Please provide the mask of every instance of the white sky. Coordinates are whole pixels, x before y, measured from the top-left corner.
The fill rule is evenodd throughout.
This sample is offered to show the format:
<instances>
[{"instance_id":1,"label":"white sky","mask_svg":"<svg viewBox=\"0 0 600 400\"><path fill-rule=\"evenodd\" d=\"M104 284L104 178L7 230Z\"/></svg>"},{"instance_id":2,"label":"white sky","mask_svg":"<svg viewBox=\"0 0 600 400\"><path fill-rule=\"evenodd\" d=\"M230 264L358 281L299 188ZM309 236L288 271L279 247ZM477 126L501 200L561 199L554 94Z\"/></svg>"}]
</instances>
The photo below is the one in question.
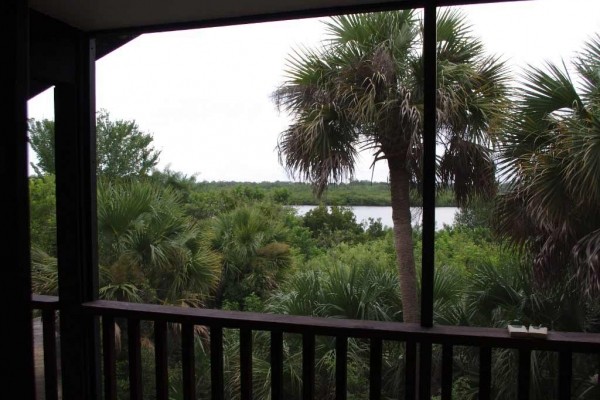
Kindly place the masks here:
<instances>
[{"instance_id":1,"label":"white sky","mask_svg":"<svg viewBox=\"0 0 600 400\"><path fill-rule=\"evenodd\" d=\"M278 135L290 123L287 116L278 114L270 97L273 92L284 80L285 59L291 50L301 45L313 47L323 38L323 23L315 19L302 20L144 35L97 61L97 108L109 110L112 118L136 120L141 130L153 134L155 147L162 151L159 166L197 176L199 180L263 181L290 180L278 161L276 146ZM522 66L529 64L540 65L544 60L568 61L590 36L600 32L600 0L536 0L536 1L463 7L476 35L482 38L489 52L505 56L517 74ZM29 101L29 116L37 119L46 118L53 119L53 94L51 89ZM371 156L363 153L360 158L355 178L371 180ZM385 181L387 177L386 164L380 163L375 168L374 181Z\"/></svg>"}]
</instances>

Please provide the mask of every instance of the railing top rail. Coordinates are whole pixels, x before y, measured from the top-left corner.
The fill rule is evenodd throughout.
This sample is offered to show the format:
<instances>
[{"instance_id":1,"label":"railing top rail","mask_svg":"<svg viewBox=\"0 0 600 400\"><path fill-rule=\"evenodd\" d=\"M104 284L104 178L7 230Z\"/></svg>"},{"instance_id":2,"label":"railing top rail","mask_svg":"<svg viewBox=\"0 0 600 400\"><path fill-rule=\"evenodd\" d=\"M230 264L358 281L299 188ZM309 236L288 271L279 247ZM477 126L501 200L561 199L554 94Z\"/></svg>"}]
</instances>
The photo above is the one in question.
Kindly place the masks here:
<instances>
[{"instance_id":1,"label":"railing top rail","mask_svg":"<svg viewBox=\"0 0 600 400\"><path fill-rule=\"evenodd\" d=\"M520 338L510 337L507 330L498 328L447 326L435 326L431 328L424 328L417 324L391 322L312 317L192 308L99 300L82 304L85 310L94 315L98 315L154 321L161 321L233 328L248 328L253 330L278 331L293 333L306 333L329 336L341 335L350 337L377 338L392 340L423 342L483 347L522 348L553 351L600 352L600 334L575 332L560 332L550 331L546 339Z\"/></svg>"},{"instance_id":2,"label":"railing top rail","mask_svg":"<svg viewBox=\"0 0 600 400\"><path fill-rule=\"evenodd\" d=\"M56 296L41 295L37 294L32 294L32 307L35 309L57 310L59 307L59 298Z\"/></svg>"}]
</instances>

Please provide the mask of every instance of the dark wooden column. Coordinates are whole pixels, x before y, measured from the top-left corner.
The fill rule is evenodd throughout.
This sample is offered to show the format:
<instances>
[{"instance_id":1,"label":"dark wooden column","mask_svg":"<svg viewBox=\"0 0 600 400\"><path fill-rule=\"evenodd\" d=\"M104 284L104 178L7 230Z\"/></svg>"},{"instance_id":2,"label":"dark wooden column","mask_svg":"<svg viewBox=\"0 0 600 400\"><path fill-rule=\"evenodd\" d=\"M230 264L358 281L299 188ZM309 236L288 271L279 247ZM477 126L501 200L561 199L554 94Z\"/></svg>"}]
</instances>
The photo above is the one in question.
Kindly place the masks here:
<instances>
[{"instance_id":1,"label":"dark wooden column","mask_svg":"<svg viewBox=\"0 0 600 400\"><path fill-rule=\"evenodd\" d=\"M3 189L0 198L0 209L2 213L0 232L3 259L0 283L0 304L2 304L2 339L0 346L3 361L0 368L0 386L4 395L27 399L35 399L34 389L32 337L30 258L29 251L29 207L27 166L27 121L28 61L28 25L27 0L5 0L0 3L0 47L2 54L3 71L0 75L0 118L2 125L0 136L0 181Z\"/></svg>"},{"instance_id":2,"label":"dark wooden column","mask_svg":"<svg viewBox=\"0 0 600 400\"><path fill-rule=\"evenodd\" d=\"M99 369L98 324L94 318L83 314L80 306L82 302L96 300L98 292L96 205L95 151L95 42L82 32L73 32L69 37L72 48L67 61L73 65L74 75L70 81L57 83L55 87L55 121L57 233L57 246L59 274L61 353L63 388L63 399L67 400L100 398Z\"/></svg>"}]
</instances>

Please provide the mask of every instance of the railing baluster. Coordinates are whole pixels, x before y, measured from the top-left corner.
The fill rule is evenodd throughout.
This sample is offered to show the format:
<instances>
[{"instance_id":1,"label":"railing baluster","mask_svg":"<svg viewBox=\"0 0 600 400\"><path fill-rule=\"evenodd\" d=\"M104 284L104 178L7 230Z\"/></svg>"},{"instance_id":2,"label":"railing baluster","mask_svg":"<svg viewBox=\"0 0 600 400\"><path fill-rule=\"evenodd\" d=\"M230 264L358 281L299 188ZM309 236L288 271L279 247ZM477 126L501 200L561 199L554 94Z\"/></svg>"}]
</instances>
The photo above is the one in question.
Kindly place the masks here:
<instances>
[{"instance_id":1,"label":"railing baluster","mask_svg":"<svg viewBox=\"0 0 600 400\"><path fill-rule=\"evenodd\" d=\"M531 350L525 349L520 349L519 352L518 380L518 400L529 400L530 379L531 357Z\"/></svg>"},{"instance_id":2,"label":"railing baluster","mask_svg":"<svg viewBox=\"0 0 600 400\"><path fill-rule=\"evenodd\" d=\"M417 357L416 344L414 341L407 341L405 347L406 345L405 356L405 398L408 400L414 400L416 396L416 361Z\"/></svg>"},{"instance_id":3,"label":"railing baluster","mask_svg":"<svg viewBox=\"0 0 600 400\"><path fill-rule=\"evenodd\" d=\"M103 354L104 382L104 394L105 400L116 400L117 396L116 364L115 347L115 322L113 317L105 316L102 319L102 338L103 342L102 349Z\"/></svg>"},{"instance_id":4,"label":"railing baluster","mask_svg":"<svg viewBox=\"0 0 600 400\"><path fill-rule=\"evenodd\" d=\"M369 397L370 400L379 400L381 397L381 387L382 359L382 340L378 338L372 338L370 341L370 365L369 380L370 384Z\"/></svg>"},{"instance_id":5,"label":"railing baluster","mask_svg":"<svg viewBox=\"0 0 600 400\"><path fill-rule=\"evenodd\" d=\"M55 314L54 310L48 309L42 310L43 336L44 366L45 394L45 400L58 400L58 395L57 359L56 350L56 333Z\"/></svg>"},{"instance_id":6,"label":"railing baluster","mask_svg":"<svg viewBox=\"0 0 600 400\"><path fill-rule=\"evenodd\" d=\"M302 372L303 380L302 400L313 400L314 396L315 364L314 366L315 358L315 336L311 333L303 333L303 348L302 352L303 374Z\"/></svg>"},{"instance_id":7,"label":"railing baluster","mask_svg":"<svg viewBox=\"0 0 600 400\"><path fill-rule=\"evenodd\" d=\"M168 360L167 337L167 326L166 322L157 322L154 323L155 355L155 376L156 396L157 400L168 400Z\"/></svg>"},{"instance_id":8,"label":"railing baluster","mask_svg":"<svg viewBox=\"0 0 600 400\"><path fill-rule=\"evenodd\" d=\"M572 353L569 351L560 351L559 354L559 383L558 387L559 393L559 399L570 399L571 397L572 368Z\"/></svg>"},{"instance_id":9,"label":"railing baluster","mask_svg":"<svg viewBox=\"0 0 600 400\"><path fill-rule=\"evenodd\" d=\"M140 336L140 321L137 319L130 319L128 321L128 340L129 362L129 367L130 399L133 400L143 400L142 379L141 347Z\"/></svg>"},{"instance_id":10,"label":"railing baluster","mask_svg":"<svg viewBox=\"0 0 600 400\"><path fill-rule=\"evenodd\" d=\"M336 400L345 400L347 396L347 356L348 338L344 336L337 336L336 339Z\"/></svg>"},{"instance_id":11,"label":"railing baluster","mask_svg":"<svg viewBox=\"0 0 600 400\"><path fill-rule=\"evenodd\" d=\"M270 354L271 376L271 400L283 400L283 384L282 380L283 370L283 336L281 331L271 331L271 349Z\"/></svg>"},{"instance_id":12,"label":"railing baluster","mask_svg":"<svg viewBox=\"0 0 600 400\"><path fill-rule=\"evenodd\" d=\"M185 323L186 324L182 324L182 329L181 333L182 337L181 341L182 351L182 372L183 396L184 400L192 400L196 399L195 364L194 327L194 325Z\"/></svg>"},{"instance_id":13,"label":"railing baluster","mask_svg":"<svg viewBox=\"0 0 600 400\"><path fill-rule=\"evenodd\" d=\"M442 348L442 365L441 388L441 400L452 400L453 371L453 346L449 344L444 344Z\"/></svg>"},{"instance_id":14,"label":"railing baluster","mask_svg":"<svg viewBox=\"0 0 600 400\"><path fill-rule=\"evenodd\" d=\"M492 353L490 347L481 347L479 357L479 400L489 400L491 393L491 361Z\"/></svg>"},{"instance_id":15,"label":"railing baluster","mask_svg":"<svg viewBox=\"0 0 600 400\"><path fill-rule=\"evenodd\" d=\"M243 327L240 331L240 362L241 400L252 400L252 330Z\"/></svg>"},{"instance_id":16,"label":"railing baluster","mask_svg":"<svg viewBox=\"0 0 600 400\"><path fill-rule=\"evenodd\" d=\"M419 359L420 363L419 368L419 399L431 399L431 381L432 359L432 342L421 342L420 348Z\"/></svg>"},{"instance_id":17,"label":"railing baluster","mask_svg":"<svg viewBox=\"0 0 600 400\"><path fill-rule=\"evenodd\" d=\"M210 331L210 345L211 353L210 351L211 365L211 395L212 400L223 400L224 398L223 360L223 329L219 326L211 326Z\"/></svg>"}]
</instances>

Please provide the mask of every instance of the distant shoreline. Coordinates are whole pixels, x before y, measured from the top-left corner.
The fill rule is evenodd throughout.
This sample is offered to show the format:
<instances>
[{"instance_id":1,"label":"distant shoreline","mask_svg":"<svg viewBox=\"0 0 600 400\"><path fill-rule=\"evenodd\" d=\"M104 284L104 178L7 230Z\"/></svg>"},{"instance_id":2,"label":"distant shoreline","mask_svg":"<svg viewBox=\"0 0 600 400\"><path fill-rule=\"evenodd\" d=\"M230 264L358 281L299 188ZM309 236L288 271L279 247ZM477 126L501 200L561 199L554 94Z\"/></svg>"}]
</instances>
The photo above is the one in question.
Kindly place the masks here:
<instances>
[{"instance_id":1,"label":"distant shoreline","mask_svg":"<svg viewBox=\"0 0 600 400\"><path fill-rule=\"evenodd\" d=\"M319 200L315 195L312 187L309 183L282 181L264 182L202 181L195 183L197 189L209 191L231 190L259 197L270 198L278 203L294 205L310 205L315 206L321 204L343 206L391 206L390 188L388 182L353 181L348 183L330 184ZM457 207L452 189L443 189L438 191L436 202L436 207ZM417 190L413 189L410 194L410 204L413 208L422 206L422 200Z\"/></svg>"}]
</instances>

